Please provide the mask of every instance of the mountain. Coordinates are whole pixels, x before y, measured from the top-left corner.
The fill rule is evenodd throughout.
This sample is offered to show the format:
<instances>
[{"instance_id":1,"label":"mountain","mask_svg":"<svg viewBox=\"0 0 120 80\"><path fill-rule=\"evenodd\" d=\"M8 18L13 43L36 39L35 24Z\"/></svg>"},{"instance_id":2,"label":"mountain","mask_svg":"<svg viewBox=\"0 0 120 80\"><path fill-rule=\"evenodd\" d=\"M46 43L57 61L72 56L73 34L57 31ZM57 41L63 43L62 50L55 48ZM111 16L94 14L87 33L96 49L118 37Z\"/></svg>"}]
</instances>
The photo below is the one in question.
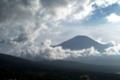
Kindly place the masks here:
<instances>
[{"instance_id":1,"label":"mountain","mask_svg":"<svg viewBox=\"0 0 120 80\"><path fill-rule=\"evenodd\" d=\"M75 62L70 61L58 60L52 60L54 61L48 60L43 60L36 62L38 61L34 61L25 59L18 57L13 56L4 54L0 54L0 69L3 69L1 68L6 69L4 68L9 69L14 69L20 71L25 71L23 72L29 71L38 72L44 70L49 70L47 71L52 70L59 70L57 71L62 70L60 71L64 70L63 71L67 70L71 70L72 72L72 68L74 71L79 70L77 71L86 70L90 70L91 72L92 68L91 69L85 68L89 65L87 64L86 64ZM71 65L72 62L74 65ZM97 66L95 65L94 65L95 67ZM91 66L93 66L92 64Z\"/></svg>"},{"instance_id":2,"label":"mountain","mask_svg":"<svg viewBox=\"0 0 120 80\"><path fill-rule=\"evenodd\" d=\"M110 79L108 80L113 80L113 77L115 80L119 80L120 79L119 75L112 73L120 71L120 68L118 67L102 66L86 64L76 62L68 61L63 61L58 60L52 61L47 60L36 62L24 59L21 58L8 55L0 54L0 79L3 80L81 80L80 77L81 76L87 75L89 77L93 80L105 80Z\"/></svg>"},{"instance_id":3,"label":"mountain","mask_svg":"<svg viewBox=\"0 0 120 80\"><path fill-rule=\"evenodd\" d=\"M99 51L104 51L105 48L109 47L109 44L101 44L96 41L95 41L92 39L86 36L75 36L77 37L73 37L73 38L63 42L64 43L62 43L56 46L62 46L63 49L65 49L78 50L85 49L93 47Z\"/></svg>"}]
</instances>

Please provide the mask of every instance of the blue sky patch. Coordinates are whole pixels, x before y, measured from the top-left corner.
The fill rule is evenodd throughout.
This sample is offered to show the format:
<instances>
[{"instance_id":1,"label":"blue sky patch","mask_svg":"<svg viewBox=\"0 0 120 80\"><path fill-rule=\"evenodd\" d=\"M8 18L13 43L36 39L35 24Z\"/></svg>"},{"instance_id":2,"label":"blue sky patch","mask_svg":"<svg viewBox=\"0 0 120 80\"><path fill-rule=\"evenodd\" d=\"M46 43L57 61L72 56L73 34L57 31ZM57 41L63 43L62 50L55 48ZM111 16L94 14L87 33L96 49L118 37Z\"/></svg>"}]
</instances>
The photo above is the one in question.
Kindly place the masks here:
<instances>
[{"instance_id":1,"label":"blue sky patch","mask_svg":"<svg viewBox=\"0 0 120 80\"><path fill-rule=\"evenodd\" d=\"M120 6L118 4L115 4L111 5L107 7L101 8L102 7L93 6L96 8L93 12L93 14L88 17L84 20L82 21L82 25L91 26L89 25L95 26L93 25L98 25L103 24L107 22L106 19L106 17L112 13L116 13L116 14L120 15Z\"/></svg>"}]
</instances>

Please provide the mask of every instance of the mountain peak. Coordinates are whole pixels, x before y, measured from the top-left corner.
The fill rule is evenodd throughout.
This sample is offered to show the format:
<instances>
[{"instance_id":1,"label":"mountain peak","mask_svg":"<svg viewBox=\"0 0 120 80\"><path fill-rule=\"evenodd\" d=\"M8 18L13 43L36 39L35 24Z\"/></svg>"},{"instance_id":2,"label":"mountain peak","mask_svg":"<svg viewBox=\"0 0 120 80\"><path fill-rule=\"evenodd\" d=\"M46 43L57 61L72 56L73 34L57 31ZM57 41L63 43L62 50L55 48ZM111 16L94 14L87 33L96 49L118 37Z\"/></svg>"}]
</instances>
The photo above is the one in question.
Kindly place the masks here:
<instances>
[{"instance_id":1,"label":"mountain peak","mask_svg":"<svg viewBox=\"0 0 120 80\"><path fill-rule=\"evenodd\" d=\"M78 35L74 37L72 38L90 38L87 36L82 35Z\"/></svg>"},{"instance_id":2,"label":"mountain peak","mask_svg":"<svg viewBox=\"0 0 120 80\"><path fill-rule=\"evenodd\" d=\"M103 51L104 49L108 47L108 45L106 44L102 44L86 36L81 35L83 36L79 35L77 36L76 36L68 40L63 42L64 43L62 43L57 46L62 46L63 49L65 49L78 50L85 49L93 47L99 51Z\"/></svg>"},{"instance_id":3,"label":"mountain peak","mask_svg":"<svg viewBox=\"0 0 120 80\"><path fill-rule=\"evenodd\" d=\"M79 35L77 36L76 36L69 40L81 40L79 41L84 40L93 40L87 36Z\"/></svg>"}]
</instances>

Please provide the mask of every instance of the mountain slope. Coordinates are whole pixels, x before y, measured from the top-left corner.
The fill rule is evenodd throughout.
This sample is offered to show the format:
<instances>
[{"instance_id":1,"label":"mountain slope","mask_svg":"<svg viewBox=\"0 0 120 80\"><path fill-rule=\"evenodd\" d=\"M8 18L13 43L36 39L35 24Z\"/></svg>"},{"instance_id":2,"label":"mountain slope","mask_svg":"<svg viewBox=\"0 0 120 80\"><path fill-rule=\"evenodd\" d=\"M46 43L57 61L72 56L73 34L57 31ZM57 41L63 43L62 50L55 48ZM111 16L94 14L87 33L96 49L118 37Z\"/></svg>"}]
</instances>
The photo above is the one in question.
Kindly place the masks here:
<instances>
[{"instance_id":1,"label":"mountain slope","mask_svg":"<svg viewBox=\"0 0 120 80\"><path fill-rule=\"evenodd\" d=\"M63 60L52 60L54 61L49 60L45 60L37 62L38 61L32 61L16 57L8 55L0 54L0 69L5 68L16 69L17 71L17 69L21 71L23 70L24 72L27 71L33 71L37 72L36 71L38 72L44 70L46 70L53 71L51 70L55 71L53 70L62 71L88 71L103 72L107 72L107 68L108 70L110 69L111 71L108 72L112 72L112 69L111 68L112 66L106 66L108 67L104 66L94 65L90 64L86 64L78 62ZM101 68L101 70L98 69ZM106 69L106 71L103 70ZM92 67L87 67L90 66Z\"/></svg>"},{"instance_id":2,"label":"mountain slope","mask_svg":"<svg viewBox=\"0 0 120 80\"><path fill-rule=\"evenodd\" d=\"M99 51L105 51L103 50L109 46L108 44L101 44L96 41L95 41L92 39L86 36L77 36L73 38L62 43L56 46L61 46L65 49L77 50L86 49L92 47L93 47Z\"/></svg>"},{"instance_id":3,"label":"mountain slope","mask_svg":"<svg viewBox=\"0 0 120 80\"><path fill-rule=\"evenodd\" d=\"M0 54L0 79L5 80L36 80L68 80L80 80L80 76L84 75L85 74L89 76L93 80L113 80L113 77L115 80L119 80L120 78L118 75L112 74L110 73L113 73L117 71L120 71L120 68L118 67L112 68L114 67L102 66L93 65L78 63L79 62L65 61L48 61L48 60L37 62L27 60L12 56L8 55ZM94 79L92 78L97 77Z\"/></svg>"}]
</instances>

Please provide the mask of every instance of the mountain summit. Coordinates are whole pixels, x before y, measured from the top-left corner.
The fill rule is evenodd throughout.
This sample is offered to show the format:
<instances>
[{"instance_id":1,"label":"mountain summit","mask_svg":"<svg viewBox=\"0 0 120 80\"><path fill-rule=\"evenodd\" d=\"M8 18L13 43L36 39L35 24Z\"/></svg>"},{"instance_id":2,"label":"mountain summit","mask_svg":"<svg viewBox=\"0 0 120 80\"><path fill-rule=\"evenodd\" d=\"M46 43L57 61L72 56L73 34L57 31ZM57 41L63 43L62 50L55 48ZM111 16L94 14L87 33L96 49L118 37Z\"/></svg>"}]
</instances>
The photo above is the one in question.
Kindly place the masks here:
<instances>
[{"instance_id":1,"label":"mountain summit","mask_svg":"<svg viewBox=\"0 0 120 80\"><path fill-rule=\"evenodd\" d=\"M86 49L92 47L93 47L99 51L104 51L104 49L109 47L109 45L107 44L102 44L86 36L75 36L77 37L73 37L73 38L63 42L64 43L62 43L56 46L62 46L63 49L67 49L76 50Z\"/></svg>"}]
</instances>

